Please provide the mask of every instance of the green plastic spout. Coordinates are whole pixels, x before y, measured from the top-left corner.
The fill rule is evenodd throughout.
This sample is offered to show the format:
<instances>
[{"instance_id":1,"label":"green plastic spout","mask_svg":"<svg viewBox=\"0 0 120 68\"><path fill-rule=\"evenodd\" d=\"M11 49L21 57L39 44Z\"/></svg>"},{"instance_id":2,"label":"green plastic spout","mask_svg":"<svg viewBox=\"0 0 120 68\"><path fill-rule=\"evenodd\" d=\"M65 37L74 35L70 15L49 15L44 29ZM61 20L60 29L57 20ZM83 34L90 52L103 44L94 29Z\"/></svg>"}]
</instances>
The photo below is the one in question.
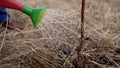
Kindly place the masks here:
<instances>
[{"instance_id":1,"label":"green plastic spout","mask_svg":"<svg viewBox=\"0 0 120 68\"><path fill-rule=\"evenodd\" d=\"M46 6L44 5L38 8L33 8L27 5L23 5L25 6L23 7L22 12L30 16L31 19L34 26L34 27L38 27L37 26L40 22L42 19L44 15L46 10Z\"/></svg>"}]
</instances>

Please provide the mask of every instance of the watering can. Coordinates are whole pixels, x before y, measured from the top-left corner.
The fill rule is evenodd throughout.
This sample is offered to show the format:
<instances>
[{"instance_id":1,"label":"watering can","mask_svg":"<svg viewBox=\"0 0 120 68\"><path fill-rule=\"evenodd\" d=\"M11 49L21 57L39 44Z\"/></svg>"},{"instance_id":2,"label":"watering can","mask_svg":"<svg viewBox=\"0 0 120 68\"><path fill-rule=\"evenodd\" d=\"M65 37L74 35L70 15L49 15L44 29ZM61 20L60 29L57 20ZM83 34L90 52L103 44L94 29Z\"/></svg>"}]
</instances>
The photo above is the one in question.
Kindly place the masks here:
<instances>
[{"instance_id":1,"label":"watering can","mask_svg":"<svg viewBox=\"0 0 120 68\"><path fill-rule=\"evenodd\" d=\"M34 26L34 27L38 27L37 26L43 17L46 9L44 4L43 6L42 6L38 8L33 8L28 5L22 4L24 3L17 1L19 0L0 0L0 7L2 7L14 9L18 10L28 15L28 17L29 15L31 19Z\"/></svg>"}]
</instances>

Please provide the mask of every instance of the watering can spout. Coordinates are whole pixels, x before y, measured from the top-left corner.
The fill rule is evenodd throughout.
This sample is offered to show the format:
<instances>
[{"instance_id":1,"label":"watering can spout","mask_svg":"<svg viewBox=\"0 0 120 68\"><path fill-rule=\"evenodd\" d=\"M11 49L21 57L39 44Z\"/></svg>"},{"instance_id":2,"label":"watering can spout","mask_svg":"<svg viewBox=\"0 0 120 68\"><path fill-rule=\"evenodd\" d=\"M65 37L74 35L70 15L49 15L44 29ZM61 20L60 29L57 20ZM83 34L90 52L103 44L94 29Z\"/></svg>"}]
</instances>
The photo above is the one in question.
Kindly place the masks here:
<instances>
[{"instance_id":1,"label":"watering can spout","mask_svg":"<svg viewBox=\"0 0 120 68\"><path fill-rule=\"evenodd\" d=\"M23 7L22 12L30 16L31 19L34 26L34 27L38 27L37 26L42 19L46 10L45 7L45 5L42 6L37 8L31 8L30 6L26 5L24 5L24 9Z\"/></svg>"},{"instance_id":2,"label":"watering can spout","mask_svg":"<svg viewBox=\"0 0 120 68\"><path fill-rule=\"evenodd\" d=\"M45 12L45 8L46 10L45 5L42 6L38 8L33 8L27 5L25 5L17 0L0 0L0 7L2 7L14 9L21 11L29 16L30 16L31 19L33 23L34 27L38 27L37 26L43 17Z\"/></svg>"}]
</instances>

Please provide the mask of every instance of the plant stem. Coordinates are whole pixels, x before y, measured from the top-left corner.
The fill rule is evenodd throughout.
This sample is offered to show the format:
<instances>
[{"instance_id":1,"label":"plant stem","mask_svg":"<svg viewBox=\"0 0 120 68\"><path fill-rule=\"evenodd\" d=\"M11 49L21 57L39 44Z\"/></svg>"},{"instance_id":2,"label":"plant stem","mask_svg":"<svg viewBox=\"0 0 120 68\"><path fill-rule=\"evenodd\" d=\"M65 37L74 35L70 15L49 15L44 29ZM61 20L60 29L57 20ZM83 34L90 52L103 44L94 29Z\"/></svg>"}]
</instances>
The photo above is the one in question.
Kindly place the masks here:
<instances>
[{"instance_id":1,"label":"plant stem","mask_svg":"<svg viewBox=\"0 0 120 68\"><path fill-rule=\"evenodd\" d=\"M83 62L84 60L81 52L84 46L84 23L85 15L84 17L85 7L85 0L82 0L81 15L81 34L80 43L77 50L78 59L79 63L80 61Z\"/></svg>"},{"instance_id":2,"label":"plant stem","mask_svg":"<svg viewBox=\"0 0 120 68\"><path fill-rule=\"evenodd\" d=\"M81 15L81 38L80 42L81 42L79 46L80 46L80 52L83 48L84 44L84 21L85 15L84 17L85 5L85 0L82 0L82 4Z\"/></svg>"}]
</instances>

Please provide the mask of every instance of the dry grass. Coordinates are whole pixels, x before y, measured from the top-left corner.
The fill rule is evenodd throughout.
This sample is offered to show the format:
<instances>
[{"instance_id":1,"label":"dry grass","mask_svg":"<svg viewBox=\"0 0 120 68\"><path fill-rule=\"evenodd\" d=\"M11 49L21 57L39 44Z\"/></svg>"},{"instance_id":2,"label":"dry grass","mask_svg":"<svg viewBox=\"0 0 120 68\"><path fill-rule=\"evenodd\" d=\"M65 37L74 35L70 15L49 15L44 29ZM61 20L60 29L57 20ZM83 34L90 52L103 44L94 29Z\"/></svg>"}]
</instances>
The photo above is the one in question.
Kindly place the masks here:
<instances>
[{"instance_id":1,"label":"dry grass","mask_svg":"<svg viewBox=\"0 0 120 68\"><path fill-rule=\"evenodd\" d=\"M31 0L32 1L24 0L26 1L22 0L26 3L35 7L39 6L44 3L48 5L46 14L44 18L40 24L37 29L34 29L29 18L25 15L18 11L9 10L9 13L12 14L12 20L17 21L25 24L25 29L20 31L5 29L6 28L1 28L0 33L1 31L0 38L0 42L2 47L0 53L0 68L71 68L76 66L76 48L79 44L80 32L80 7L81 1L79 0L35 0L37 1ZM120 17L119 6L117 5L120 1L118 0L114 1L110 0L109 1L105 0L86 0L85 23L85 44L84 48L82 52L83 53L86 60L85 64L83 64L84 68L89 68L87 67L94 68L120 68L120 58L119 53L115 51L117 49L115 48L120 48Z\"/></svg>"}]
</instances>

